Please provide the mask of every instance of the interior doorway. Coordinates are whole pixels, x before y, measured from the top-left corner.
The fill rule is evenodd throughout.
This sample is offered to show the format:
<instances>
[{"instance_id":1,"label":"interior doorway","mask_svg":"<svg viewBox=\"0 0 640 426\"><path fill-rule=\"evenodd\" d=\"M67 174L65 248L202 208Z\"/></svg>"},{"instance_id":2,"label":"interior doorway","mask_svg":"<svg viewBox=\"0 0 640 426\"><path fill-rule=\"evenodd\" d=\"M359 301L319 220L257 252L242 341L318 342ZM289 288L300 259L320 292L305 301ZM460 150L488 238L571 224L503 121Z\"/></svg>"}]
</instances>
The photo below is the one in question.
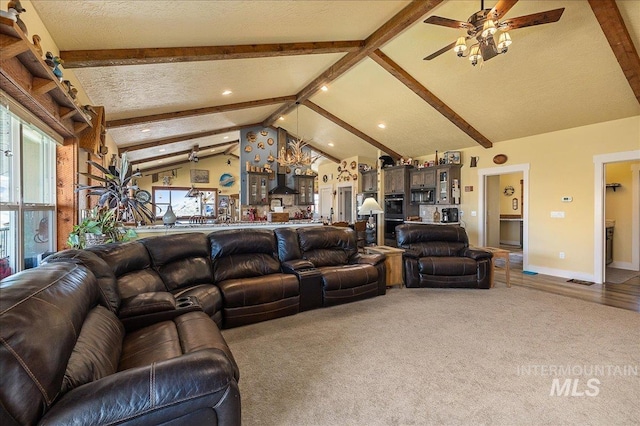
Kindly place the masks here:
<instances>
[{"instance_id":1,"label":"interior doorway","mask_svg":"<svg viewBox=\"0 0 640 426\"><path fill-rule=\"evenodd\" d=\"M319 213L322 219L329 221L334 219L330 217L333 206L333 188L330 186L320 187L319 192L320 197L319 204Z\"/></svg>"},{"instance_id":2,"label":"interior doorway","mask_svg":"<svg viewBox=\"0 0 640 426\"><path fill-rule=\"evenodd\" d=\"M594 281L601 284L605 282L606 244L606 223L605 206L607 186L605 169L607 164L626 162L632 162L640 160L640 150L607 154L593 156L594 166L594 276ZM632 168L631 189L631 237L632 245L631 252L631 266L637 270L640 265L640 187L638 167Z\"/></svg>"},{"instance_id":3,"label":"interior doorway","mask_svg":"<svg viewBox=\"0 0 640 426\"><path fill-rule=\"evenodd\" d=\"M479 244L482 246L499 247L502 241L506 243L516 243L516 238L522 248L522 266L525 271L528 267L528 197L529 163L502 167L478 169L478 178L480 195L478 209L478 226ZM504 203L503 212L510 206L513 213L509 214L501 214L501 207ZM504 229L511 227L517 229L506 234ZM509 183L511 179L514 183ZM518 209L513 209L514 205Z\"/></svg>"},{"instance_id":4,"label":"interior doorway","mask_svg":"<svg viewBox=\"0 0 640 426\"><path fill-rule=\"evenodd\" d=\"M350 186L338 187L338 216L336 220L341 221L346 221L347 223L351 223L354 221L353 214L353 188Z\"/></svg>"}]
</instances>

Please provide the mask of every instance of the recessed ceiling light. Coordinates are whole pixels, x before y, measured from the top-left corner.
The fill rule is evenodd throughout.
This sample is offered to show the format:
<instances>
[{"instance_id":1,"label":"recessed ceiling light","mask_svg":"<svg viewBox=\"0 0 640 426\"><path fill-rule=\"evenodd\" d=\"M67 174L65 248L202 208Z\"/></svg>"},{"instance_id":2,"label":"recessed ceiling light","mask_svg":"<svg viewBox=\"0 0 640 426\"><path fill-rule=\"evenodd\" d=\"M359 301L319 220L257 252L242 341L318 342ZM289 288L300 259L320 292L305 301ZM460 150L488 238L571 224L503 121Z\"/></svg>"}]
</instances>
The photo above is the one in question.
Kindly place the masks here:
<instances>
[{"instance_id":1,"label":"recessed ceiling light","mask_svg":"<svg viewBox=\"0 0 640 426\"><path fill-rule=\"evenodd\" d=\"M280 116L279 119L280 120L284 120L284 116Z\"/></svg>"},{"instance_id":2,"label":"recessed ceiling light","mask_svg":"<svg viewBox=\"0 0 640 426\"><path fill-rule=\"evenodd\" d=\"M224 138L225 140L229 138L229 136L224 136L223 140Z\"/></svg>"},{"instance_id":3,"label":"recessed ceiling light","mask_svg":"<svg viewBox=\"0 0 640 426\"><path fill-rule=\"evenodd\" d=\"M161 148L160 150L159 148L159 152L164 152L167 150L165 148Z\"/></svg>"},{"instance_id":4,"label":"recessed ceiling light","mask_svg":"<svg viewBox=\"0 0 640 426\"><path fill-rule=\"evenodd\" d=\"M211 152L215 152L216 150L216 148L212 148L211 151Z\"/></svg>"},{"instance_id":5,"label":"recessed ceiling light","mask_svg":"<svg viewBox=\"0 0 640 426\"><path fill-rule=\"evenodd\" d=\"M222 95L226 96L232 94L232 91L230 90L224 90L226 91L222 92Z\"/></svg>"},{"instance_id":6,"label":"recessed ceiling light","mask_svg":"<svg viewBox=\"0 0 640 426\"><path fill-rule=\"evenodd\" d=\"M382 129L386 128L386 125L384 123L380 123L379 125L378 123L378 127Z\"/></svg>"},{"instance_id":7,"label":"recessed ceiling light","mask_svg":"<svg viewBox=\"0 0 640 426\"><path fill-rule=\"evenodd\" d=\"M321 90L326 92L327 90L328 92L328 87L325 85L324 84L321 88Z\"/></svg>"},{"instance_id":8,"label":"recessed ceiling light","mask_svg":"<svg viewBox=\"0 0 640 426\"><path fill-rule=\"evenodd\" d=\"M165 160L158 160L158 163L161 163Z\"/></svg>"},{"instance_id":9,"label":"recessed ceiling light","mask_svg":"<svg viewBox=\"0 0 640 426\"><path fill-rule=\"evenodd\" d=\"M141 130L141 132L146 133L146 132L150 132L151 129L147 128L145 128Z\"/></svg>"},{"instance_id":10,"label":"recessed ceiling light","mask_svg":"<svg viewBox=\"0 0 640 426\"><path fill-rule=\"evenodd\" d=\"M333 147L334 145L334 143L333 142L329 142L328 145L328 146Z\"/></svg>"}]
</instances>

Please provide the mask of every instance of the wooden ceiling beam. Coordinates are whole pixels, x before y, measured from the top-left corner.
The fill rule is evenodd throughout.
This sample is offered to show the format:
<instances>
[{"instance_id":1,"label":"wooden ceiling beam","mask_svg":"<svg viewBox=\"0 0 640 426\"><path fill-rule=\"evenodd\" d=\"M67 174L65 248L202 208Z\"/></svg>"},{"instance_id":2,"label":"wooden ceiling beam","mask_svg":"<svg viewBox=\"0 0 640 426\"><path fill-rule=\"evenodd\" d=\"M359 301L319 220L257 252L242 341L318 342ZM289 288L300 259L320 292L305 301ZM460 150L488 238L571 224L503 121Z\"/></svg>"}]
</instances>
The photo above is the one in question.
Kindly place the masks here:
<instances>
[{"instance_id":1,"label":"wooden ceiling beam","mask_svg":"<svg viewBox=\"0 0 640 426\"><path fill-rule=\"evenodd\" d=\"M325 118L341 127L360 138L366 142L379 149L392 157L396 160L402 157L402 155L389 148L356 128L347 123L318 105L306 99L302 104Z\"/></svg>"},{"instance_id":2,"label":"wooden ceiling beam","mask_svg":"<svg viewBox=\"0 0 640 426\"><path fill-rule=\"evenodd\" d=\"M348 53L321 74L304 88L296 95L294 103L283 105L270 116L263 121L263 126L270 126L281 116L289 112L295 107L295 103L302 103L313 95L323 86L336 79L354 66L371 53L391 40L442 2L442 0L414 0L368 37L361 48L355 51Z\"/></svg>"},{"instance_id":3,"label":"wooden ceiling beam","mask_svg":"<svg viewBox=\"0 0 640 426\"><path fill-rule=\"evenodd\" d=\"M164 159L169 158L173 158L182 155L189 154L193 151L193 147L187 150L183 150L178 152L169 153L152 157L148 157L129 161L132 165L150 162ZM236 144L240 141L235 140L234 141L226 142L201 148L201 152L205 152L213 148L221 147L225 146L229 144ZM224 152L222 151L217 153L211 154L198 154L198 159L201 159L220 154L224 154ZM169 165L164 164L160 166L165 168Z\"/></svg>"},{"instance_id":4,"label":"wooden ceiling beam","mask_svg":"<svg viewBox=\"0 0 640 426\"><path fill-rule=\"evenodd\" d=\"M109 49L89 50L78 50L60 51L60 57L64 60L64 69L77 68L100 67L188 62L273 57L316 54L324 54L353 52L358 50L363 46L364 41L357 40L353 41L335 41L283 43L215 46L156 48Z\"/></svg>"},{"instance_id":5,"label":"wooden ceiling beam","mask_svg":"<svg viewBox=\"0 0 640 426\"><path fill-rule=\"evenodd\" d=\"M492 142L468 123L454 111L407 72L380 50L376 50L369 55L372 59L430 105L479 144L487 149L493 146Z\"/></svg>"},{"instance_id":6,"label":"wooden ceiling beam","mask_svg":"<svg viewBox=\"0 0 640 426\"><path fill-rule=\"evenodd\" d=\"M271 105L280 103L293 102L296 96L283 96L278 97L216 106L210 107L206 107L189 110L143 116L117 120L111 120L106 122L106 127L109 129L145 124L162 121L192 117L196 116L220 113L245 109Z\"/></svg>"},{"instance_id":7,"label":"wooden ceiling beam","mask_svg":"<svg viewBox=\"0 0 640 426\"><path fill-rule=\"evenodd\" d=\"M176 136L168 138L160 139L148 142L125 147L119 147L118 153L120 155L125 152L129 152L144 149L151 148L174 143L197 139L239 130L248 126L256 126L260 125L258 122L257 124L241 125L220 129Z\"/></svg>"},{"instance_id":8,"label":"wooden ceiling beam","mask_svg":"<svg viewBox=\"0 0 640 426\"><path fill-rule=\"evenodd\" d=\"M603 32L607 39L613 52L616 57L623 72L637 100L640 104L640 58L627 28L618 8L615 0L589 0L589 3L595 16L599 23Z\"/></svg>"}]
</instances>

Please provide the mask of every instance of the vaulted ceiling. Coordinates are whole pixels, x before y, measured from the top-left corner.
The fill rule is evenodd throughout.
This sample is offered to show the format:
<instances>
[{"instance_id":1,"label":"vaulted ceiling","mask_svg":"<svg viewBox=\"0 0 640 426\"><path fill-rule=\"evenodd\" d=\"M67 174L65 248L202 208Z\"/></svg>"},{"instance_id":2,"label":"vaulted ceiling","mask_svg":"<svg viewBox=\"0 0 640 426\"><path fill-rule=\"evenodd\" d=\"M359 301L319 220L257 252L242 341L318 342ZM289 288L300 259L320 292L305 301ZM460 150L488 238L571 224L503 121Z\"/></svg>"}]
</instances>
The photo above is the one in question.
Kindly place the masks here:
<instances>
[{"instance_id":1,"label":"vaulted ceiling","mask_svg":"<svg viewBox=\"0 0 640 426\"><path fill-rule=\"evenodd\" d=\"M640 114L640 0L545 1L500 1L513 6L504 17L509 18L560 8L566 8L559 22L510 31L513 42L508 52L475 67L449 51L428 62L422 59L465 35L464 30L422 23L432 14L464 22L480 8L480 1L339 1L33 1L33 5L60 50L67 70L72 68L93 104L106 107L108 132L121 152L127 151L142 170L157 166L157 160L172 156L185 157L194 144L230 153L242 127L255 124L279 126L306 140L329 159L341 159L357 154L376 159L379 149L392 156L412 157L503 141ZM484 8L493 8L498 1L488 1Z\"/></svg>"}]
</instances>

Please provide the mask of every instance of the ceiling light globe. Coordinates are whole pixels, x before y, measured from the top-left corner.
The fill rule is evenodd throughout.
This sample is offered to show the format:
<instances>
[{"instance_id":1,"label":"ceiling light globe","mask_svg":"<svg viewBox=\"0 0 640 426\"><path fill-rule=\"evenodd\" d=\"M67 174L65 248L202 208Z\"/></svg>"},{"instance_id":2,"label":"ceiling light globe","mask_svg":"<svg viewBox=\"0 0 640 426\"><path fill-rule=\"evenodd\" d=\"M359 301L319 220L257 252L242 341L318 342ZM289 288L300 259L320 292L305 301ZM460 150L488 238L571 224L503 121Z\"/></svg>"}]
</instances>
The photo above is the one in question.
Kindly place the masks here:
<instances>
[{"instance_id":1,"label":"ceiling light globe","mask_svg":"<svg viewBox=\"0 0 640 426\"><path fill-rule=\"evenodd\" d=\"M454 51L460 55L461 54L467 49L466 41L465 37L459 37L454 48Z\"/></svg>"},{"instance_id":2,"label":"ceiling light globe","mask_svg":"<svg viewBox=\"0 0 640 426\"><path fill-rule=\"evenodd\" d=\"M505 32L500 35L498 45L497 44L498 49L502 50L506 50L512 43L511 37L510 37L509 33Z\"/></svg>"},{"instance_id":3,"label":"ceiling light globe","mask_svg":"<svg viewBox=\"0 0 640 426\"><path fill-rule=\"evenodd\" d=\"M493 20L488 20L484 22L483 27L482 34L481 32L482 37L486 38L494 34L495 34L496 30L497 30L495 24Z\"/></svg>"}]
</instances>

